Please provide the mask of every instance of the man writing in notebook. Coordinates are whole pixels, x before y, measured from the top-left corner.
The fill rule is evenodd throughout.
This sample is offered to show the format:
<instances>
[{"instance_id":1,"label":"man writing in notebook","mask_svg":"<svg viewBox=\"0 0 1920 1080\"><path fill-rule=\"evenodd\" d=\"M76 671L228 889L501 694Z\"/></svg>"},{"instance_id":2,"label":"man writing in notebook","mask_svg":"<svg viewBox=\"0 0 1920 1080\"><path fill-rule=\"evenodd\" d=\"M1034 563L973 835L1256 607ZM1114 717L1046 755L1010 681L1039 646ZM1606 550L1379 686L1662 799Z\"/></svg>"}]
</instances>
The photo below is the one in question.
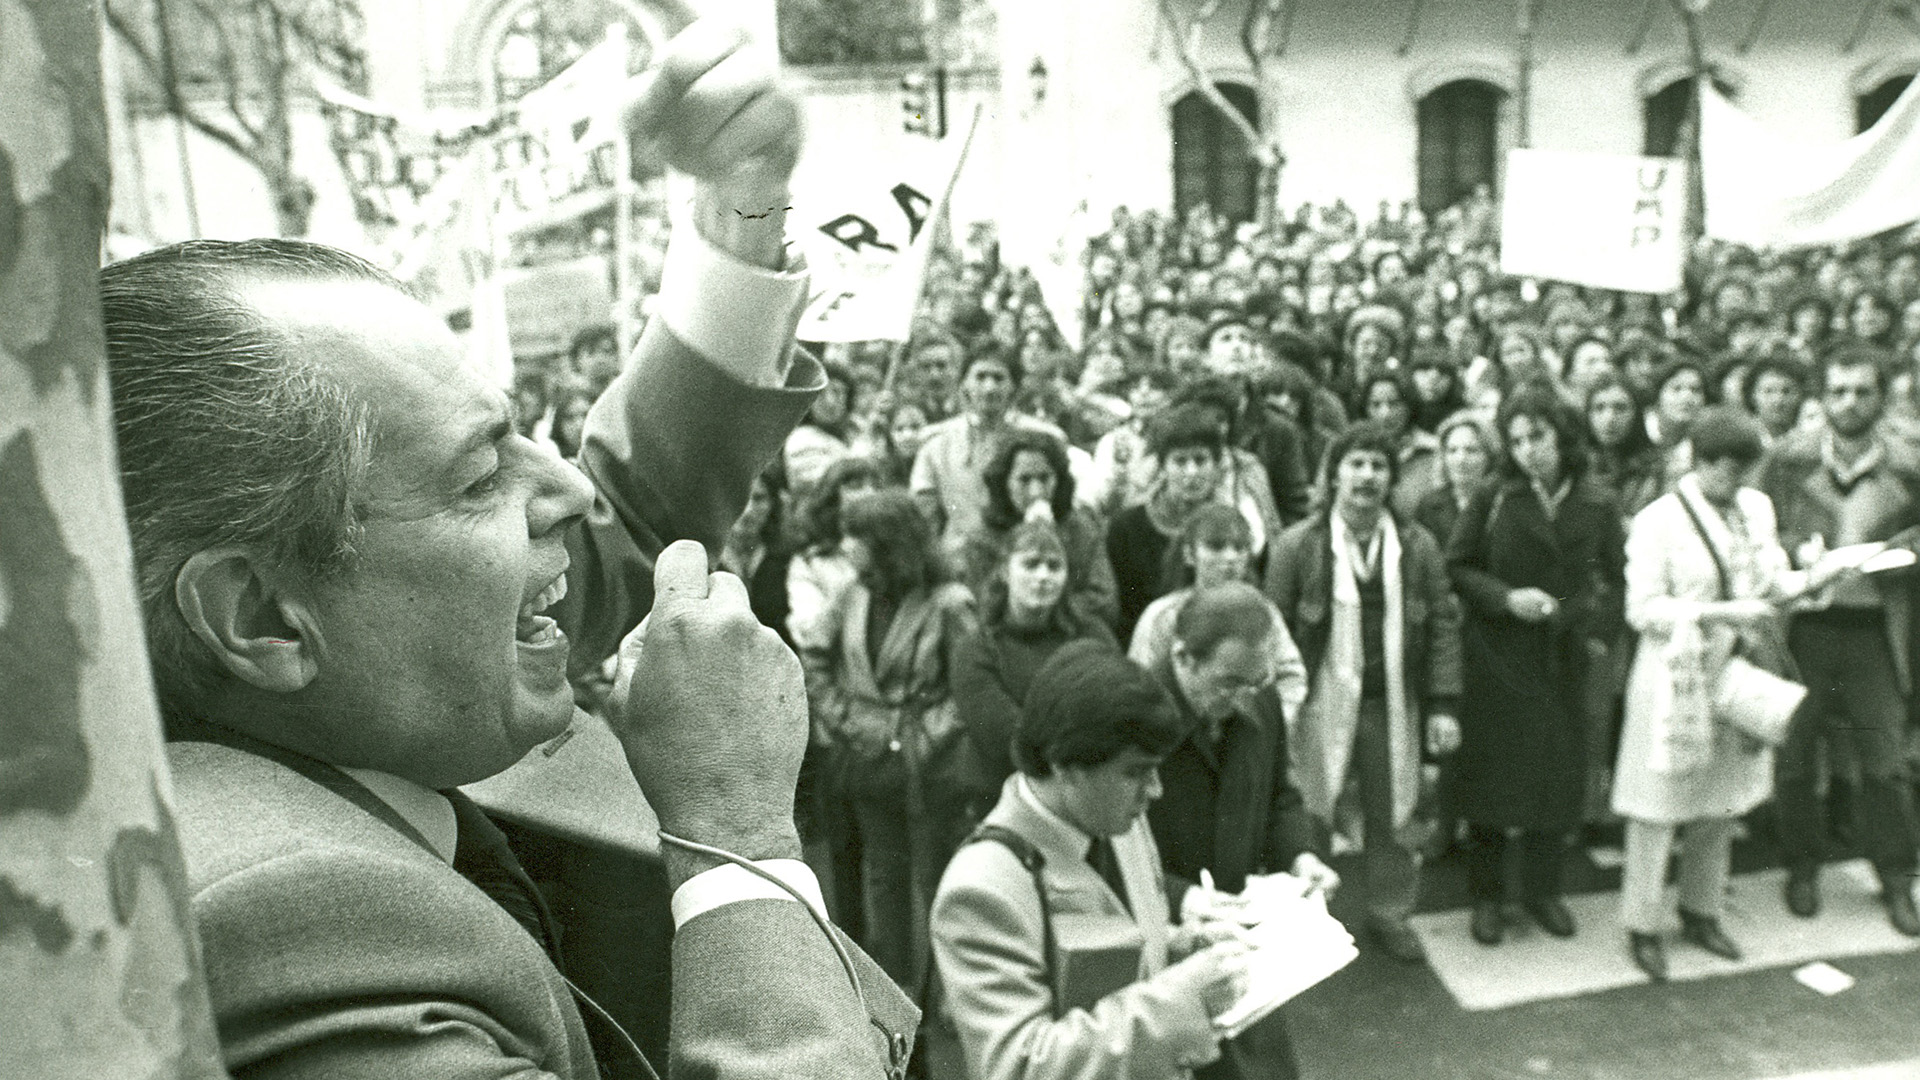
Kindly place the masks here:
<instances>
[{"instance_id":1,"label":"man writing in notebook","mask_svg":"<svg viewBox=\"0 0 1920 1080\"><path fill-rule=\"evenodd\" d=\"M955 854L940 883L930 918L935 956L970 1075L975 1080L1040 1080L1185 1077L1202 1067L1227 1065L1214 1021L1245 989L1244 948L1227 931L1170 926L1166 881L1144 811L1160 793L1158 765L1186 733L1181 716L1157 680L1108 645L1084 639L1061 648L1035 675L1012 746L1018 772L1007 780L979 835ZM1125 939L1138 949L1132 978L1101 986L1080 985L1054 969L1075 945L1067 920L1093 916L1119 930L1102 938Z\"/></svg>"}]
</instances>

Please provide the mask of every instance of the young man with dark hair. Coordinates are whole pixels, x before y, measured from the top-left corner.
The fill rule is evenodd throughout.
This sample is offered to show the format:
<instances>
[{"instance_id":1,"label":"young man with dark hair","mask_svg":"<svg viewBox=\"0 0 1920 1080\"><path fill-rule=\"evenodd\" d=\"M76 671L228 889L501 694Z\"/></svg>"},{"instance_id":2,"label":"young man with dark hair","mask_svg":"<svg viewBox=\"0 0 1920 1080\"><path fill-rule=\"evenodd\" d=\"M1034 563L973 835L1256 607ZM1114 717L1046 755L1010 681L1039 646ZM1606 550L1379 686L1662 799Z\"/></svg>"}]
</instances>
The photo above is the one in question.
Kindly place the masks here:
<instances>
[{"instance_id":1,"label":"young man with dark hair","mask_svg":"<svg viewBox=\"0 0 1920 1080\"><path fill-rule=\"evenodd\" d=\"M1293 632L1309 674L1310 692L1296 727L1295 767L1304 797L1303 811L1332 829L1360 825L1371 932L1385 952L1410 964L1424 960L1424 949L1407 924L1418 890L1419 854L1407 833L1418 792L1421 753L1451 753L1461 736L1452 708L1461 688L1460 615L1438 544L1421 526L1396 520L1387 505L1396 459L1393 432L1371 421L1348 428L1330 445L1327 459L1332 498L1327 510L1287 530L1276 544L1268 568L1267 591Z\"/></svg>"},{"instance_id":2,"label":"young man with dark hair","mask_svg":"<svg viewBox=\"0 0 1920 1080\"><path fill-rule=\"evenodd\" d=\"M1225 434L1211 411L1195 404L1168 409L1148 431L1149 447L1158 462L1158 480L1147 502L1121 510L1108 524L1106 546L1118 589L1119 617L1116 630L1121 640L1127 640L1148 603L1178 586L1174 567L1169 564L1168 552L1188 516L1199 506L1218 499L1226 451Z\"/></svg>"},{"instance_id":3,"label":"young man with dark hair","mask_svg":"<svg viewBox=\"0 0 1920 1080\"><path fill-rule=\"evenodd\" d=\"M1011 407L1021 383L1022 370L1016 357L996 341L988 338L973 346L962 361L959 390L964 411L929 427L911 470L909 489L948 540L969 537L978 531L989 498L983 472L994 459L1007 435L1016 430L1042 431L1064 441L1064 434L1053 425L1016 413Z\"/></svg>"},{"instance_id":4,"label":"young man with dark hair","mask_svg":"<svg viewBox=\"0 0 1920 1080\"><path fill-rule=\"evenodd\" d=\"M1222 1049L1212 1019L1236 1000L1243 977L1242 947L1217 932L1172 927L1159 855L1144 812L1161 791L1157 768L1184 733L1184 721L1159 683L1105 642L1086 640L1063 646L1035 675L1012 746L1019 772L1008 778L979 835L956 854L941 880L930 919L934 952L970 1074L976 1080L1178 1076L1217 1059ZM1086 1003L1057 1003L1048 942L1056 939L1062 919L1098 916L1138 938L1142 977Z\"/></svg>"},{"instance_id":5,"label":"young man with dark hair","mask_svg":"<svg viewBox=\"0 0 1920 1080\"><path fill-rule=\"evenodd\" d=\"M1810 689L1776 761L1776 798L1788 874L1784 890L1785 905L1797 916L1810 919L1819 910L1818 871L1824 857L1822 804L1818 796L1821 738L1848 740L1862 773L1854 805L1855 829L1863 852L1877 869L1890 922L1903 935L1920 936L1913 886L1920 835L1904 752L1908 696L1913 692L1911 579L1856 574L1833 583L1820 606L1791 616L1787 641ZM1800 567L1812 566L1827 549L1870 541L1912 547L1920 529L1920 464L1900 441L1885 438L1878 429L1886 407L1886 358L1883 351L1859 345L1831 353L1822 364L1820 390L1827 431L1782 440L1762 464L1757 486L1773 501L1782 546Z\"/></svg>"}]
</instances>

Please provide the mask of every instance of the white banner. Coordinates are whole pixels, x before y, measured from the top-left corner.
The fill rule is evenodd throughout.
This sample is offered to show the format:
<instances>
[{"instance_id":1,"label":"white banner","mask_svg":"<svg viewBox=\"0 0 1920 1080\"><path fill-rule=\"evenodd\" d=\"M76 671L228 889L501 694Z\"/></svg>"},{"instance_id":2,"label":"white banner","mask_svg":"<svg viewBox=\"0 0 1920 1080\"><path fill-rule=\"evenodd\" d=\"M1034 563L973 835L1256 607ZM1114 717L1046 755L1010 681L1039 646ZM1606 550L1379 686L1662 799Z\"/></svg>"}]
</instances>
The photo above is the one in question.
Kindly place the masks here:
<instances>
[{"instance_id":1,"label":"white banner","mask_svg":"<svg viewBox=\"0 0 1920 1080\"><path fill-rule=\"evenodd\" d=\"M1920 219L1920 80L1914 81L1872 128L1844 141L1819 145L1804 145L1772 134L1710 86L1702 97L1702 152L1706 232L1712 237L1754 246L1788 247L1832 244L1865 237Z\"/></svg>"},{"instance_id":2,"label":"white banner","mask_svg":"<svg viewBox=\"0 0 1920 1080\"><path fill-rule=\"evenodd\" d=\"M1515 149L1509 152L1502 219L1501 256L1504 273L1626 291L1665 293L1681 287L1687 185L1685 164L1676 159L1597 153Z\"/></svg>"},{"instance_id":3,"label":"white banner","mask_svg":"<svg viewBox=\"0 0 1920 1080\"><path fill-rule=\"evenodd\" d=\"M901 156L887 172L853 175L803 168L794 178L795 204L789 222L810 269L813 292L796 334L802 341L904 341L908 338L930 248L980 119L977 109L963 138L928 144L923 153Z\"/></svg>"}]
</instances>

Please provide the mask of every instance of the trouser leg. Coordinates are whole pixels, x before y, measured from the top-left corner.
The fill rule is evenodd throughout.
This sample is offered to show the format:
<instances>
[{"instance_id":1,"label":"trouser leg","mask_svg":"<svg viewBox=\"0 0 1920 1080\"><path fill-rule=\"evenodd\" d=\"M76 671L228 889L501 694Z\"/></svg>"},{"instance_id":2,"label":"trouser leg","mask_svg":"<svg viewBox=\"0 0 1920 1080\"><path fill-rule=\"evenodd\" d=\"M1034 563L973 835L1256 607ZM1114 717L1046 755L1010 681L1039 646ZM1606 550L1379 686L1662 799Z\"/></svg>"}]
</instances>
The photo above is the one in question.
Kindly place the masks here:
<instances>
[{"instance_id":1,"label":"trouser leg","mask_svg":"<svg viewBox=\"0 0 1920 1080\"><path fill-rule=\"evenodd\" d=\"M1404 845L1395 821L1389 711L1384 699L1368 698L1361 703L1352 766L1356 770L1362 807L1363 831L1363 859L1369 914L1378 922L1401 922L1414 911L1419 881L1419 857L1417 851Z\"/></svg>"},{"instance_id":2,"label":"trouser leg","mask_svg":"<svg viewBox=\"0 0 1920 1080\"><path fill-rule=\"evenodd\" d=\"M1558 830L1528 830L1522 834L1522 849L1524 860L1522 868L1522 880L1526 893L1526 899L1535 901L1558 898L1562 891L1562 875L1566 846L1566 834Z\"/></svg>"},{"instance_id":3,"label":"trouser leg","mask_svg":"<svg viewBox=\"0 0 1920 1080\"><path fill-rule=\"evenodd\" d=\"M1675 831L1672 825L1629 818L1625 824L1625 853L1623 871L1622 924L1630 932L1656 934L1665 926L1665 877Z\"/></svg>"},{"instance_id":4,"label":"trouser leg","mask_svg":"<svg viewBox=\"0 0 1920 1080\"><path fill-rule=\"evenodd\" d=\"M897 984L910 987L914 984L913 876L912 847L908 816L901 807L885 801L858 800L854 807L861 834L861 884L865 934L859 943Z\"/></svg>"},{"instance_id":5,"label":"trouser leg","mask_svg":"<svg viewBox=\"0 0 1920 1080\"><path fill-rule=\"evenodd\" d=\"M1855 835L1862 851L1884 875L1912 875L1920 840L1905 754L1906 703L1898 688L1892 657L1882 633L1855 632L1854 640L1846 650L1846 676L1838 687L1847 722L1833 729L1835 739L1850 746L1859 768L1860 783L1852 802Z\"/></svg>"},{"instance_id":6,"label":"trouser leg","mask_svg":"<svg viewBox=\"0 0 1920 1080\"><path fill-rule=\"evenodd\" d=\"M1819 793L1822 763L1820 745L1830 711L1838 706L1837 685L1840 676L1831 665L1827 630L1800 620L1790 626L1789 645L1809 692L1789 722L1788 734L1776 754L1774 799L1783 859L1794 872L1809 872L1826 858L1824 808Z\"/></svg>"},{"instance_id":7,"label":"trouser leg","mask_svg":"<svg viewBox=\"0 0 1920 1080\"><path fill-rule=\"evenodd\" d=\"M1678 885L1680 907L1685 911L1717 918L1724 909L1730 867L1731 845L1737 830L1737 821L1729 817L1716 817L1697 820L1686 824L1681 830Z\"/></svg>"},{"instance_id":8,"label":"trouser leg","mask_svg":"<svg viewBox=\"0 0 1920 1080\"><path fill-rule=\"evenodd\" d=\"M1469 849L1467 857L1468 890L1474 900L1499 900L1504 893L1503 868L1506 838L1504 829L1475 822L1469 822Z\"/></svg>"}]
</instances>

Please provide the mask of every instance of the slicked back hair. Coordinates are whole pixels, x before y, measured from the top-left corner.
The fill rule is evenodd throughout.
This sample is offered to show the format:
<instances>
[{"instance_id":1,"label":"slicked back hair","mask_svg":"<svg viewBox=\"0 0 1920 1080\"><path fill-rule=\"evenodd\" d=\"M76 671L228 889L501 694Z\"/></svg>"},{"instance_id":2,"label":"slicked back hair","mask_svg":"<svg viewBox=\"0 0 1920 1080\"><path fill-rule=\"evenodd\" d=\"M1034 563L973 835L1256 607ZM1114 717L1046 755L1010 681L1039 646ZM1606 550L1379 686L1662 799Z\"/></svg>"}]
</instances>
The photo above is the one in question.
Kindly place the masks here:
<instances>
[{"instance_id":1,"label":"slicked back hair","mask_svg":"<svg viewBox=\"0 0 1920 1080\"><path fill-rule=\"evenodd\" d=\"M191 555L214 546L234 545L255 553L273 567L312 581L334 576L351 566L360 529L355 500L371 458L370 420L345 387L288 348L289 342L241 298L241 286L261 281L365 282L408 290L374 265L338 249L303 241L265 239L236 242L203 240L171 245L104 268L98 278L124 494L149 647L163 712L186 713L221 674L217 662L182 619L173 597L177 575Z\"/></svg>"}]
</instances>

